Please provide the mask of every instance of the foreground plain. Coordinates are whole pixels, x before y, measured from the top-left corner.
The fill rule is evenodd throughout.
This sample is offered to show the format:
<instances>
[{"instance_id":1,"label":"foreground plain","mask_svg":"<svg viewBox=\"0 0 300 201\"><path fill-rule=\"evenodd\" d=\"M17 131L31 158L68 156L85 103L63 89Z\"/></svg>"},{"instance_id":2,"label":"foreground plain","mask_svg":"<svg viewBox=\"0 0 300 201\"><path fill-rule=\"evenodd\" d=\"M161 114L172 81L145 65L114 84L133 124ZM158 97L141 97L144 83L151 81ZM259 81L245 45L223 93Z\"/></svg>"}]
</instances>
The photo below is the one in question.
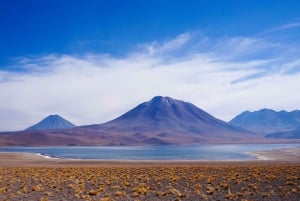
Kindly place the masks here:
<instances>
[{"instance_id":1,"label":"foreground plain","mask_svg":"<svg viewBox=\"0 0 300 201\"><path fill-rule=\"evenodd\" d=\"M300 194L300 165L222 165L220 164L216 166L200 165L165 166L145 167L37 167L0 168L0 177L1 181L0 194L0 200L37 200L44 201L51 200L55 201L68 200L99 200L103 201L116 200L245 200L285 200L294 201L299 200Z\"/></svg>"},{"instance_id":2,"label":"foreground plain","mask_svg":"<svg viewBox=\"0 0 300 201\"><path fill-rule=\"evenodd\" d=\"M298 201L300 196L300 176L299 147L290 149L256 153L261 157L269 160L241 161L163 161L105 161L52 159L33 154L15 153L0 153L0 200L14 201L21 200L55 201L74 200L95 200L99 201L120 200L124 201L139 200L179 200L232 200L257 201L261 200L276 201L283 200Z\"/></svg>"}]
</instances>

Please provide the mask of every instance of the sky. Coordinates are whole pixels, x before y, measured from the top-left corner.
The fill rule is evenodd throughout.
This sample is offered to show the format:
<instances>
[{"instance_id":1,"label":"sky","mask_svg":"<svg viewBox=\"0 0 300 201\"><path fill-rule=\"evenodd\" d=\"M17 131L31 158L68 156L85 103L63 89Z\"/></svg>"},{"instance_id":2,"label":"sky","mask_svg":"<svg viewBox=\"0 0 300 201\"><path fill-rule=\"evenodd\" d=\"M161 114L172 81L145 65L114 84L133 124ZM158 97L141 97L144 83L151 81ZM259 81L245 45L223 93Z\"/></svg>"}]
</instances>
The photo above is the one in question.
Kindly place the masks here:
<instances>
[{"instance_id":1,"label":"sky","mask_svg":"<svg viewBox=\"0 0 300 201\"><path fill-rule=\"evenodd\" d=\"M103 123L119 116L137 105L158 95L167 96L192 103L218 118L227 121L245 110L254 111L264 108L292 111L300 108L300 2L295 0L253 0L249 1L233 0L91 0L25 0L0 0L0 131L22 130L39 121L50 114L58 114L77 125Z\"/></svg>"}]
</instances>

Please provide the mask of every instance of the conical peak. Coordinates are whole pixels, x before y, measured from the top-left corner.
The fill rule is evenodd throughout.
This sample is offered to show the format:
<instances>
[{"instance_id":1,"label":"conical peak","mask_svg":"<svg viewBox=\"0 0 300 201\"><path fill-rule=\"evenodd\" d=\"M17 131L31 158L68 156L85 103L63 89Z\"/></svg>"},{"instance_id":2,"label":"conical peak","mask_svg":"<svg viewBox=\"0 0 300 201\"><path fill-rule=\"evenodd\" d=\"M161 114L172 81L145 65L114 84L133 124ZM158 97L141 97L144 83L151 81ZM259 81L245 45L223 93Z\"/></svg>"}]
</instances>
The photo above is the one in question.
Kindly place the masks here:
<instances>
[{"instance_id":1,"label":"conical peak","mask_svg":"<svg viewBox=\"0 0 300 201\"><path fill-rule=\"evenodd\" d=\"M161 101L170 100L174 100L172 98L168 97L158 96L156 96L152 98L151 101L152 102Z\"/></svg>"},{"instance_id":2,"label":"conical peak","mask_svg":"<svg viewBox=\"0 0 300 201\"><path fill-rule=\"evenodd\" d=\"M176 107L175 105L179 106L180 105L184 104L184 102L182 101L177 100L169 97L157 96L153 98L150 101L146 102L146 105L149 109L154 110L170 110L170 108Z\"/></svg>"},{"instance_id":3,"label":"conical peak","mask_svg":"<svg viewBox=\"0 0 300 201\"><path fill-rule=\"evenodd\" d=\"M181 124L185 124L185 123L189 124L193 122L213 121L217 120L204 111L194 105L190 103L168 97L159 96L155 96L149 101L141 104L114 120L112 121L121 121L125 120L126 122L131 121L138 122L142 125L147 123L144 122L160 122L160 124L168 125Z\"/></svg>"},{"instance_id":4,"label":"conical peak","mask_svg":"<svg viewBox=\"0 0 300 201\"><path fill-rule=\"evenodd\" d=\"M51 114L47 117L60 117L60 115L56 114Z\"/></svg>"},{"instance_id":5,"label":"conical peak","mask_svg":"<svg viewBox=\"0 0 300 201\"><path fill-rule=\"evenodd\" d=\"M52 115L50 115L45 118L36 124L26 129L27 130L41 130L58 129L66 129L75 127L75 125L70 122L62 117L56 114Z\"/></svg>"},{"instance_id":6,"label":"conical peak","mask_svg":"<svg viewBox=\"0 0 300 201\"><path fill-rule=\"evenodd\" d=\"M129 132L154 133L160 132L175 133L191 133L196 134L216 132L221 134L225 132L240 132L240 130L233 127L207 113L191 103L167 97L159 96L155 96L149 101L142 103L119 117L111 121L98 126L100 129L103 125L106 128L120 130L128 130Z\"/></svg>"},{"instance_id":7,"label":"conical peak","mask_svg":"<svg viewBox=\"0 0 300 201\"><path fill-rule=\"evenodd\" d=\"M176 102L176 100L170 97L165 96L167 97L160 96L156 96L152 98L149 102L151 104L162 104L160 103L165 104L170 104Z\"/></svg>"},{"instance_id":8,"label":"conical peak","mask_svg":"<svg viewBox=\"0 0 300 201\"><path fill-rule=\"evenodd\" d=\"M47 118L63 118L57 114L52 114L46 117Z\"/></svg>"}]
</instances>

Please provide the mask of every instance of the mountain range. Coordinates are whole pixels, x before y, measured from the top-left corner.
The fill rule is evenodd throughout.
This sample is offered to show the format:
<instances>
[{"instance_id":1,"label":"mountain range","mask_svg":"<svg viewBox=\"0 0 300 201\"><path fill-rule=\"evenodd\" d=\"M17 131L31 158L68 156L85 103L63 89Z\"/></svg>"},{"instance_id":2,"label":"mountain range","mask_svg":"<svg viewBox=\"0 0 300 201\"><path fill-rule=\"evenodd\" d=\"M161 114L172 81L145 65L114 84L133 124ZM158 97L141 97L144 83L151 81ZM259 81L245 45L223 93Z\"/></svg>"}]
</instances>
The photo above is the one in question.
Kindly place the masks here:
<instances>
[{"instance_id":1,"label":"mountain range","mask_svg":"<svg viewBox=\"0 0 300 201\"><path fill-rule=\"evenodd\" d=\"M296 110L289 112L283 110L278 112L270 109L264 109L252 112L246 111L242 113L234 118L229 122L232 125L244 128L262 135L267 137L278 138L300 138L300 111Z\"/></svg>"},{"instance_id":2,"label":"mountain range","mask_svg":"<svg viewBox=\"0 0 300 201\"><path fill-rule=\"evenodd\" d=\"M51 115L35 125L28 128L23 131L11 132L4 132L0 133L0 146L64 146L87 145L133 145L176 144L192 144L215 143L265 143L284 142L289 140L267 138L258 134L245 126L237 126L237 122L241 122L247 112L242 114L228 123L216 118L190 103L168 97L156 96L149 101L139 104L134 108L115 119L105 123L74 127L74 124L57 115Z\"/></svg>"}]
</instances>

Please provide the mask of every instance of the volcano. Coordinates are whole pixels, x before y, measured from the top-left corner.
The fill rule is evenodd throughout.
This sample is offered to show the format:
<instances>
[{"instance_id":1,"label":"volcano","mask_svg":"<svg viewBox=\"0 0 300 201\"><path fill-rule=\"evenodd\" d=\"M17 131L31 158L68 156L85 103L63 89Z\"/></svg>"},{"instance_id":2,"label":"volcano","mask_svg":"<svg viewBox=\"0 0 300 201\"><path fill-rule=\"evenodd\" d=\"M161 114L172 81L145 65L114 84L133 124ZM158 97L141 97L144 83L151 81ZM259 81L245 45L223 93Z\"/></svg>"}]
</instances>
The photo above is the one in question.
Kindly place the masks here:
<instances>
[{"instance_id":1,"label":"volcano","mask_svg":"<svg viewBox=\"0 0 300 201\"><path fill-rule=\"evenodd\" d=\"M209 142L212 143L217 143L221 141L225 142L240 141L248 138L250 139L255 138L250 131L231 125L221 120L216 118L192 104L191 103L178 100L168 97L157 96L147 102L140 104L131 110L117 118L106 123L86 126L80 128L104 132L111 136L121 136L122 140L126 140L125 144L131 144L131 142L139 144L193 144Z\"/></svg>"},{"instance_id":2,"label":"volcano","mask_svg":"<svg viewBox=\"0 0 300 201\"><path fill-rule=\"evenodd\" d=\"M70 122L62 117L58 115L50 115L48 116L36 124L26 129L26 130L30 131L31 130L44 130L61 129L69 129L75 127L75 125Z\"/></svg>"},{"instance_id":3,"label":"volcano","mask_svg":"<svg viewBox=\"0 0 300 201\"><path fill-rule=\"evenodd\" d=\"M66 128L65 124L60 128L53 126L55 121L61 119L57 117L50 117L24 131L0 133L0 146L44 146L67 145L71 146L82 145L156 145L179 144L228 143L246 143L269 142L275 142L274 139L266 138L259 136L245 129L234 126L214 117L191 103L178 100L168 97L156 96L149 101L142 103L119 117L106 123Z\"/></svg>"}]
</instances>

